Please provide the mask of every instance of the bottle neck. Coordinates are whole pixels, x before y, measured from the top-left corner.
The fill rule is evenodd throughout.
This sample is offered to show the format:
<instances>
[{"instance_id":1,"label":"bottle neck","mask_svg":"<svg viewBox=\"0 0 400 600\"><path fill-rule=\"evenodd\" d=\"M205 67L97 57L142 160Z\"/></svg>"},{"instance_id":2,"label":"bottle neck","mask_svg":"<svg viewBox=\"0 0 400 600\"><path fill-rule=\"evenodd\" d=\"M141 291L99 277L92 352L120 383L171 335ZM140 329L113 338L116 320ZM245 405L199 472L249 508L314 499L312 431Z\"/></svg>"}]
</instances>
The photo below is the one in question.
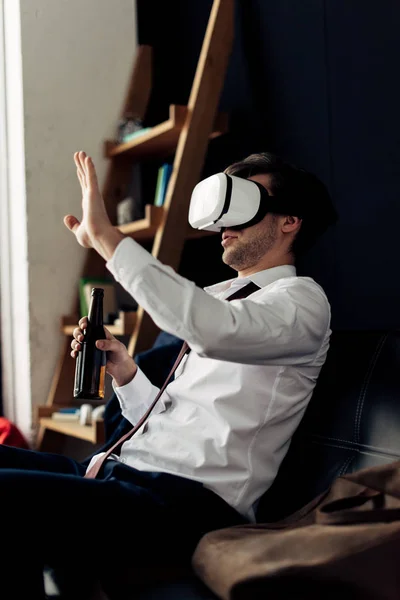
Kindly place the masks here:
<instances>
[{"instance_id":1,"label":"bottle neck","mask_svg":"<svg viewBox=\"0 0 400 600\"><path fill-rule=\"evenodd\" d=\"M103 326L103 297L93 296L92 298L88 316L88 319L92 327Z\"/></svg>"}]
</instances>

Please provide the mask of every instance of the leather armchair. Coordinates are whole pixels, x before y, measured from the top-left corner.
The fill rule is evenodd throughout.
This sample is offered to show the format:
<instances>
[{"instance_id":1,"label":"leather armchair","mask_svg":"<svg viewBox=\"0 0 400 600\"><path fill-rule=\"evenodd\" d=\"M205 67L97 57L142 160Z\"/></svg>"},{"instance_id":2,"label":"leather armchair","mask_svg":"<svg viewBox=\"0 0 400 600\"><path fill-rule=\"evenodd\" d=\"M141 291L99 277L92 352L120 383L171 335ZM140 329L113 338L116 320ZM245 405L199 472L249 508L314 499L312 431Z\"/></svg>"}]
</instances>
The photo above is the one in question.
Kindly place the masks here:
<instances>
[{"instance_id":1,"label":"leather armchair","mask_svg":"<svg viewBox=\"0 0 400 600\"><path fill-rule=\"evenodd\" d=\"M257 517L258 522L272 522L287 516L311 500L326 489L336 477L363 468L400 459L400 331L334 331L326 362L322 370L312 398L273 485L263 496L258 506ZM175 574L169 573L169 580L145 583L139 586L126 587L123 597L144 600L216 600L214 596L191 572ZM179 351L181 342L175 339L161 338L170 345L171 362ZM142 368L151 368L151 350L142 359ZM109 593L110 600L115 597Z\"/></svg>"},{"instance_id":2,"label":"leather armchair","mask_svg":"<svg viewBox=\"0 0 400 600\"><path fill-rule=\"evenodd\" d=\"M333 331L327 359L321 373L312 398L273 485L264 495L258 506L257 517L258 522L271 522L289 515L326 489L336 477L363 468L400 459L400 330L388 331ZM165 583L144 586L139 595L131 596L142 600L214 600L215 596L207 590L195 577L188 575Z\"/></svg>"}]
</instances>

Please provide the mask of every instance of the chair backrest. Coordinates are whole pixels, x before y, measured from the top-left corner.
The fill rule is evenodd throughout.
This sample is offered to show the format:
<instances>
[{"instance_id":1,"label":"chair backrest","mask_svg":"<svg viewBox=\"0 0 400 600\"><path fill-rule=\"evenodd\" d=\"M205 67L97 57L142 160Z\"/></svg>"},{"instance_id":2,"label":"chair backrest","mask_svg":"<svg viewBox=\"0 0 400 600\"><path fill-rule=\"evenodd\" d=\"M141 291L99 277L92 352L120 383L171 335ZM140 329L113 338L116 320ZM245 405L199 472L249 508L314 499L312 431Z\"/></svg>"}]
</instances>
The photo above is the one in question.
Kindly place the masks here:
<instances>
[{"instance_id":1,"label":"chair backrest","mask_svg":"<svg viewBox=\"0 0 400 600\"><path fill-rule=\"evenodd\" d=\"M327 489L336 477L363 468L400 459L400 331L341 331L333 332L326 362L322 370L312 398L271 489L265 493L258 506L257 521L264 522L278 520L290 514Z\"/></svg>"}]
</instances>

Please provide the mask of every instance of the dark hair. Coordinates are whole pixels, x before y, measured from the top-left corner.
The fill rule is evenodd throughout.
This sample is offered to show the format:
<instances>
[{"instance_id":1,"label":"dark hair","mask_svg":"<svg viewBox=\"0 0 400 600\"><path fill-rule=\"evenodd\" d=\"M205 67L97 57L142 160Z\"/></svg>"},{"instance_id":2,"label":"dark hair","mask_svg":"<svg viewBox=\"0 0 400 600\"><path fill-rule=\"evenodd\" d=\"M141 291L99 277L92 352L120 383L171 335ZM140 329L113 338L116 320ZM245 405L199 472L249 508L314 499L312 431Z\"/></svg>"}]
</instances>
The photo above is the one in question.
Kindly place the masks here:
<instances>
[{"instance_id":1,"label":"dark hair","mask_svg":"<svg viewBox=\"0 0 400 600\"><path fill-rule=\"evenodd\" d=\"M324 232L328 227L336 222L337 214L327 189L323 183L314 175L285 161L272 153L257 153L250 156L229 166L225 171L226 174L244 178L259 174L271 174L271 191L274 196L283 196L287 198L292 198L299 202L299 207L305 214L302 221L301 227L293 243L292 250L296 256L307 251Z\"/></svg>"}]
</instances>

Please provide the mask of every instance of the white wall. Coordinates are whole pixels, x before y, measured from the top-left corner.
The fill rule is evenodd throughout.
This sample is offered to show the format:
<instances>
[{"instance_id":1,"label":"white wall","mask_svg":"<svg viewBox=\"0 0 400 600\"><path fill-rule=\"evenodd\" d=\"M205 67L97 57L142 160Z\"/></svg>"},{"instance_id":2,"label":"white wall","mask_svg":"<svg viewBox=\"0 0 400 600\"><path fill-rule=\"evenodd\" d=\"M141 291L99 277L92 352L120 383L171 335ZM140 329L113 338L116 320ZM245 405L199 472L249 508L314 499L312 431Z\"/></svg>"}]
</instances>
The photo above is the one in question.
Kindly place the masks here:
<instances>
[{"instance_id":1,"label":"white wall","mask_svg":"<svg viewBox=\"0 0 400 600\"><path fill-rule=\"evenodd\" d=\"M16 393L15 421L28 436L32 422L32 407L45 402L63 339L59 331L60 316L72 312L85 251L77 245L73 236L63 225L63 215L70 213L80 217L80 193L73 160L74 151L83 149L93 157L102 183L106 166L102 153L103 140L112 137L124 98L136 48L135 0L20 0L20 21L22 61L23 137L25 152L24 174L25 184L16 189L10 181L10 206L17 206L13 231L18 229L18 237L11 240L11 255L19 256L19 262L27 268L26 294L19 297L14 293L12 301L14 315L29 320L29 339L13 346L13 362L19 365L19 354L25 354L23 364L28 362L27 373L17 369L14 378L27 377L22 394ZM17 0L3 0L11 15ZM8 131L9 147L13 134L19 132ZM5 10L5 28L7 32L7 10ZM26 247L23 239L26 232Z\"/></svg>"}]
</instances>

